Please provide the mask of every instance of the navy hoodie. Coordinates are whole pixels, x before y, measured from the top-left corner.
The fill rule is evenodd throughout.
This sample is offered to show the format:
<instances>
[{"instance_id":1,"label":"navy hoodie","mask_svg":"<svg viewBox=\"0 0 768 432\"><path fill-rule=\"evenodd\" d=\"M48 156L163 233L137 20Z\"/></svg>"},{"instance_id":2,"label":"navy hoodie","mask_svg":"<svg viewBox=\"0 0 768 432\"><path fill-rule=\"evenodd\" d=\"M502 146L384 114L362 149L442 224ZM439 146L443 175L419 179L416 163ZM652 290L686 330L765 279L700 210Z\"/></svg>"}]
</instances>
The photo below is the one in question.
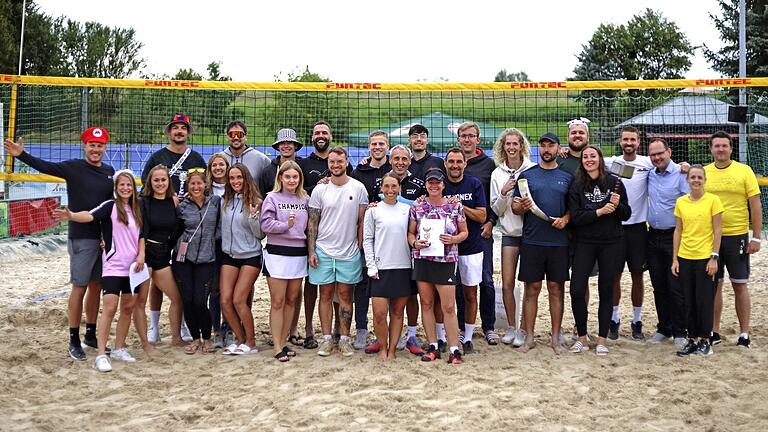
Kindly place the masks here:
<instances>
[{"instance_id":1,"label":"navy hoodie","mask_svg":"<svg viewBox=\"0 0 768 432\"><path fill-rule=\"evenodd\" d=\"M477 156L467 160L467 165L465 171L465 175L469 175L478 178L482 184L486 197L490 197L490 192L491 176L496 167L494 160L485 155L485 154L481 149L477 148L476 151ZM487 214L486 221L490 221L495 225L498 218L491 208L490 200L487 200Z\"/></svg>"}]
</instances>

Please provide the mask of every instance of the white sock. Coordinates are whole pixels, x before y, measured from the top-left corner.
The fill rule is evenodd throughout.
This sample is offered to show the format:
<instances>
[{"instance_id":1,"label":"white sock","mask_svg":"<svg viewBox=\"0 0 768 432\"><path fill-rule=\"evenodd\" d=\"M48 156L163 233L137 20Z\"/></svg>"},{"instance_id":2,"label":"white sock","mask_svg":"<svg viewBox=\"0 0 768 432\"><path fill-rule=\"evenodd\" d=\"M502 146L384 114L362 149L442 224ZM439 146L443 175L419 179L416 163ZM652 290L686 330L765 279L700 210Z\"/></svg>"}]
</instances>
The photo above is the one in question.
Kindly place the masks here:
<instances>
[{"instance_id":1,"label":"white sock","mask_svg":"<svg viewBox=\"0 0 768 432\"><path fill-rule=\"evenodd\" d=\"M446 339L444 323L437 323L436 326L437 330L437 334L438 340L445 341L446 341Z\"/></svg>"},{"instance_id":2,"label":"white sock","mask_svg":"<svg viewBox=\"0 0 768 432\"><path fill-rule=\"evenodd\" d=\"M332 335L324 335L324 339L327 341L332 341Z\"/></svg>"},{"instance_id":3,"label":"white sock","mask_svg":"<svg viewBox=\"0 0 768 432\"><path fill-rule=\"evenodd\" d=\"M746 339L749 339L749 337L748 333L740 333L739 337Z\"/></svg>"},{"instance_id":4,"label":"white sock","mask_svg":"<svg viewBox=\"0 0 768 432\"><path fill-rule=\"evenodd\" d=\"M619 306L613 306L612 317L612 321L617 323L621 321L620 320Z\"/></svg>"},{"instance_id":5,"label":"white sock","mask_svg":"<svg viewBox=\"0 0 768 432\"><path fill-rule=\"evenodd\" d=\"M449 351L452 355L454 352L459 350L460 349L456 346L451 346L449 350Z\"/></svg>"},{"instance_id":6,"label":"white sock","mask_svg":"<svg viewBox=\"0 0 768 432\"><path fill-rule=\"evenodd\" d=\"M159 328L159 325L160 311L150 311L150 323L151 321L150 327L157 328L155 329Z\"/></svg>"},{"instance_id":7,"label":"white sock","mask_svg":"<svg viewBox=\"0 0 768 432\"><path fill-rule=\"evenodd\" d=\"M475 324L471 324L465 323L465 331L464 340L465 342L472 341L472 337L475 326Z\"/></svg>"},{"instance_id":8,"label":"white sock","mask_svg":"<svg viewBox=\"0 0 768 432\"><path fill-rule=\"evenodd\" d=\"M642 320L641 319L642 307L633 307L633 321L631 322L635 323Z\"/></svg>"},{"instance_id":9,"label":"white sock","mask_svg":"<svg viewBox=\"0 0 768 432\"><path fill-rule=\"evenodd\" d=\"M408 326L407 334L407 338L415 337L416 335L417 326Z\"/></svg>"},{"instance_id":10,"label":"white sock","mask_svg":"<svg viewBox=\"0 0 768 432\"><path fill-rule=\"evenodd\" d=\"M340 337L340 341L347 341L349 340L349 336L347 335L341 335Z\"/></svg>"},{"instance_id":11,"label":"white sock","mask_svg":"<svg viewBox=\"0 0 768 432\"><path fill-rule=\"evenodd\" d=\"M433 349L437 350L439 346L438 347L438 343L432 343L430 344L433 348Z\"/></svg>"}]
</instances>

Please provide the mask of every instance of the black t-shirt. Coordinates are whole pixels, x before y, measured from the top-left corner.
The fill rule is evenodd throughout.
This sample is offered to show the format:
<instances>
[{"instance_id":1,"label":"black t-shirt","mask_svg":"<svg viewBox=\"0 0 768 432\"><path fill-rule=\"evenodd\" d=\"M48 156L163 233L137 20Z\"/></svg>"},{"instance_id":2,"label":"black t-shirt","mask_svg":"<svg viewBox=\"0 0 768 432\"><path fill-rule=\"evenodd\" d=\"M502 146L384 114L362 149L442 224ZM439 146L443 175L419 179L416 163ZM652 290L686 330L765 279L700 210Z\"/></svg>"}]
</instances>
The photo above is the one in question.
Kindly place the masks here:
<instances>
[{"instance_id":1,"label":"black t-shirt","mask_svg":"<svg viewBox=\"0 0 768 432\"><path fill-rule=\"evenodd\" d=\"M155 166L161 164L166 166L169 172L182 156L184 155L170 151L166 146L151 155L146 162L142 174L142 184L146 185L148 180L148 176L151 169ZM180 191L182 181L186 179L187 170L194 168L206 168L207 164L203 158L198 152L191 150L189 155L184 161L179 169L171 176L171 181L175 192L180 195L184 195Z\"/></svg>"},{"instance_id":2,"label":"black t-shirt","mask_svg":"<svg viewBox=\"0 0 768 432\"><path fill-rule=\"evenodd\" d=\"M74 212L91 210L103 202L113 197L114 184L112 179L115 171L113 167L103 162L99 167L92 165L83 159L72 159L56 163L43 160L24 152L17 158L41 173L63 178L67 185L68 208ZM100 225L97 220L86 224L74 222L68 222L68 238L75 239L101 239Z\"/></svg>"},{"instance_id":3,"label":"black t-shirt","mask_svg":"<svg viewBox=\"0 0 768 432\"><path fill-rule=\"evenodd\" d=\"M173 199L169 198L161 200L151 197L142 196L141 201L142 225L141 236L146 239L162 243L172 242L177 233L177 224L178 214Z\"/></svg>"}]
</instances>

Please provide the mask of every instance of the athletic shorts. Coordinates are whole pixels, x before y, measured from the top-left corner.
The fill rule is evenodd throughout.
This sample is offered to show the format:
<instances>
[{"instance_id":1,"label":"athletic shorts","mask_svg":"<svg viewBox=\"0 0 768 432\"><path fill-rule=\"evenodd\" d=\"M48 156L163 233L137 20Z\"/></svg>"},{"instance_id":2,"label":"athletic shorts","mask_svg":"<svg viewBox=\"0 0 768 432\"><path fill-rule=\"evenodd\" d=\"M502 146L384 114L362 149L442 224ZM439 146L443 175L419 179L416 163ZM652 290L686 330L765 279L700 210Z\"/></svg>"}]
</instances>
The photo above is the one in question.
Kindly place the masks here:
<instances>
[{"instance_id":1,"label":"athletic shorts","mask_svg":"<svg viewBox=\"0 0 768 432\"><path fill-rule=\"evenodd\" d=\"M745 283L749 282L750 268L749 254L747 252L749 240L748 233L743 235L727 236L722 236L719 254L717 279L720 280L724 279L725 268L727 268L730 279L732 283Z\"/></svg>"},{"instance_id":2,"label":"athletic shorts","mask_svg":"<svg viewBox=\"0 0 768 432\"><path fill-rule=\"evenodd\" d=\"M624 256L623 261L627 263L628 270L633 273L638 273L647 270L646 250L648 238L647 229L647 224L643 221L642 223L623 225L625 247L624 248Z\"/></svg>"},{"instance_id":3,"label":"athletic shorts","mask_svg":"<svg viewBox=\"0 0 768 432\"><path fill-rule=\"evenodd\" d=\"M102 256L101 241L97 239L68 239L67 247L70 259L70 284L78 286L87 286L90 281L101 282L102 265L101 254Z\"/></svg>"},{"instance_id":4,"label":"athletic shorts","mask_svg":"<svg viewBox=\"0 0 768 432\"><path fill-rule=\"evenodd\" d=\"M339 259L333 258L325 253L319 248L315 249L318 259L318 263L317 268L308 267L308 274L310 283L318 285L330 284L335 282L352 285L356 284L362 280L362 262L361 253L358 251L354 257L347 259Z\"/></svg>"},{"instance_id":5,"label":"athletic shorts","mask_svg":"<svg viewBox=\"0 0 768 432\"><path fill-rule=\"evenodd\" d=\"M170 266L171 256L171 248L170 244L166 242L162 243L158 243L147 240L145 243L145 263L153 270L159 270Z\"/></svg>"},{"instance_id":6,"label":"athletic shorts","mask_svg":"<svg viewBox=\"0 0 768 432\"><path fill-rule=\"evenodd\" d=\"M408 297L412 295L411 286L411 276L412 270L409 268L405 269L387 269L378 271L379 279L369 278L370 293L370 297L396 298L401 297Z\"/></svg>"},{"instance_id":7,"label":"athletic shorts","mask_svg":"<svg viewBox=\"0 0 768 432\"><path fill-rule=\"evenodd\" d=\"M467 286L478 286L482 280L483 260L483 252L482 252L470 255L459 255L457 263L458 265L458 271L462 285Z\"/></svg>"},{"instance_id":8,"label":"athletic shorts","mask_svg":"<svg viewBox=\"0 0 768 432\"><path fill-rule=\"evenodd\" d=\"M222 261L222 265L228 265L239 269L243 266L249 266L254 267L260 269L262 268L262 255L257 255L253 257L245 258L234 258L223 252Z\"/></svg>"},{"instance_id":9,"label":"athletic shorts","mask_svg":"<svg viewBox=\"0 0 768 432\"><path fill-rule=\"evenodd\" d=\"M111 294L115 295L120 296L120 294L132 294L129 277L109 276L102 276L102 288L103 294Z\"/></svg>"},{"instance_id":10,"label":"athletic shorts","mask_svg":"<svg viewBox=\"0 0 768 432\"><path fill-rule=\"evenodd\" d=\"M521 237L506 236L502 236L502 247L520 247L521 243Z\"/></svg>"},{"instance_id":11,"label":"athletic shorts","mask_svg":"<svg viewBox=\"0 0 768 432\"><path fill-rule=\"evenodd\" d=\"M520 258L518 280L531 283L544 280L561 283L570 279L569 274L569 264L570 258L568 246L541 246L522 243L520 250Z\"/></svg>"},{"instance_id":12,"label":"athletic shorts","mask_svg":"<svg viewBox=\"0 0 768 432\"><path fill-rule=\"evenodd\" d=\"M288 256L276 254L270 254L266 249L263 250L264 272L265 276L278 279L290 280L291 279L303 278L307 276L307 256Z\"/></svg>"},{"instance_id":13,"label":"athletic shorts","mask_svg":"<svg viewBox=\"0 0 768 432\"><path fill-rule=\"evenodd\" d=\"M414 259L414 265L412 279L416 281L426 282L438 285L455 285L457 280L456 275L456 262L438 262L421 259Z\"/></svg>"}]
</instances>

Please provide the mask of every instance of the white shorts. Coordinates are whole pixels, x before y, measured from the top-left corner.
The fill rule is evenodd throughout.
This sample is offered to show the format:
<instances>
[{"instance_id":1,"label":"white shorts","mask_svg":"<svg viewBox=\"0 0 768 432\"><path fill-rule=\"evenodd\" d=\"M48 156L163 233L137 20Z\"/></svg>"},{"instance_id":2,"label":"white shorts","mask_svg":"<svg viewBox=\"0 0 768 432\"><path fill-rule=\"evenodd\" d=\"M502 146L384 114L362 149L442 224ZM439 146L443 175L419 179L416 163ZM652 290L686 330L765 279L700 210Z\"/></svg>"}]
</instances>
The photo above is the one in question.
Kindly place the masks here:
<instances>
[{"instance_id":1,"label":"white shorts","mask_svg":"<svg viewBox=\"0 0 768 432\"><path fill-rule=\"evenodd\" d=\"M477 286L482 282L483 258L483 251L475 254L462 256L463 255L458 256L458 271L460 275L460 280L464 286Z\"/></svg>"},{"instance_id":2,"label":"white shorts","mask_svg":"<svg viewBox=\"0 0 768 432\"><path fill-rule=\"evenodd\" d=\"M287 256L283 255L269 254L265 248L263 252L264 265L268 272L270 277L278 279L295 279L307 277L307 256Z\"/></svg>"}]
</instances>

